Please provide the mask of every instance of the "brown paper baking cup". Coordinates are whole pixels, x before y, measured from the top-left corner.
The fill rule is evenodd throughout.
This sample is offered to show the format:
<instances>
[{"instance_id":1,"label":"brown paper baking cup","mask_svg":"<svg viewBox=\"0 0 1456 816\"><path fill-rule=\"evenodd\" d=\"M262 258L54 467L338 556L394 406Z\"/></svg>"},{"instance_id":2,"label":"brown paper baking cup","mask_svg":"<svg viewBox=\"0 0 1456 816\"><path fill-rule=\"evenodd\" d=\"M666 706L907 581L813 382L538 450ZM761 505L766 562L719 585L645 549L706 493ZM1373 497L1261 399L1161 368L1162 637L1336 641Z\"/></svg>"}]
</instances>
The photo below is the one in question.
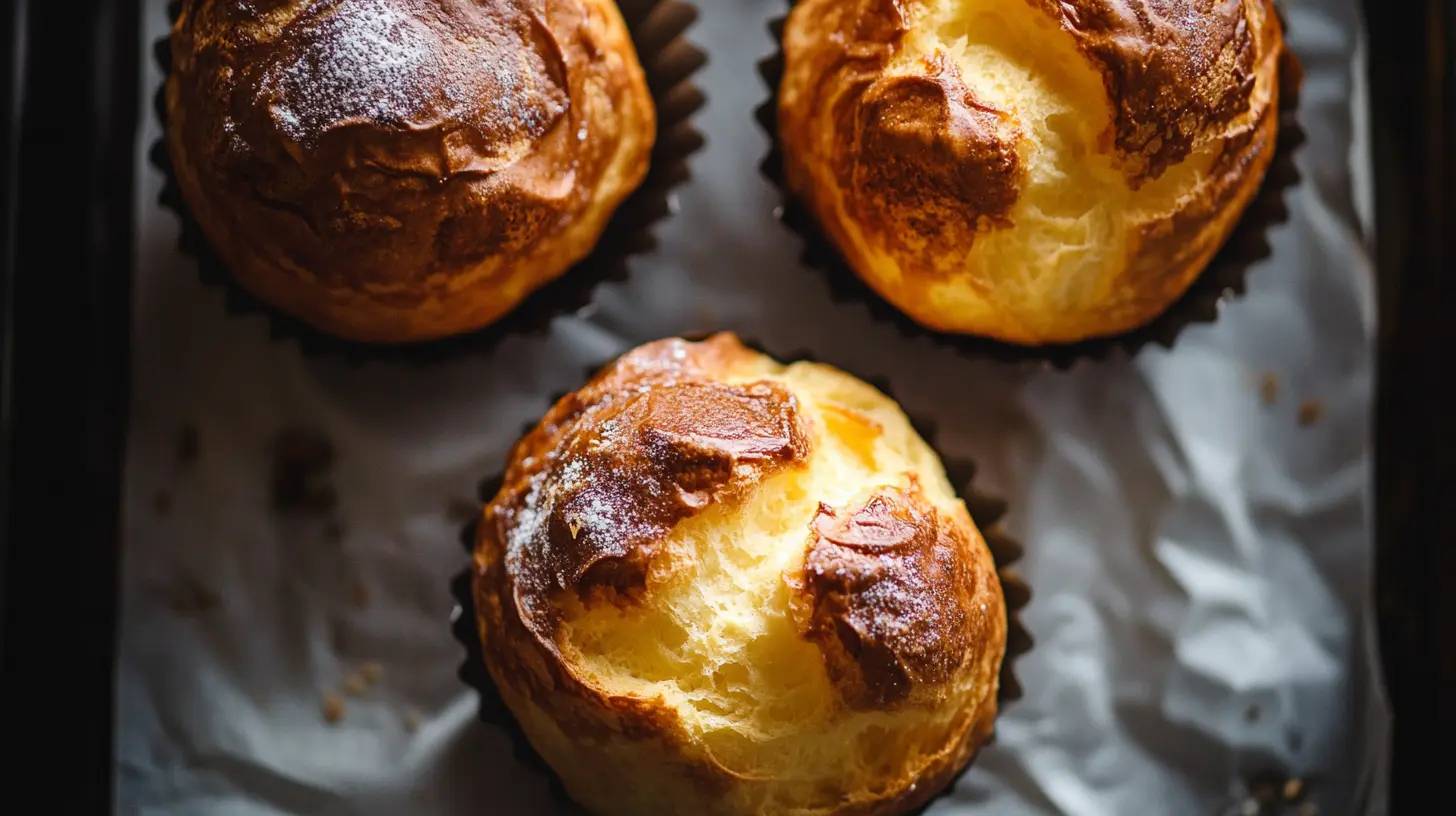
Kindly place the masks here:
<instances>
[{"instance_id":1,"label":"brown paper baking cup","mask_svg":"<svg viewBox=\"0 0 1456 816\"><path fill-rule=\"evenodd\" d=\"M910 415L911 425L941 457L947 476L966 506L989 549L999 574L1006 606L1008 627L1006 647L999 678L998 709L1021 698L1022 688L1016 674L1016 661L1035 644L1020 615L1031 600L1031 587L1011 568L1025 553L1022 544L1004 531L1000 524L1007 511L1007 502L978 490L973 483L977 468L970 459L944 456L937 443L938 424L924 416ZM472 568L468 566L451 581L451 593L456 602L451 618L452 634L465 650L465 659L457 672L461 680L479 693L479 717L482 722L505 731L511 738L515 759L548 778L553 795L563 804L575 805L551 766L536 752L501 697L485 665L472 586ZM482 505L493 499L503 483L499 473L479 482L476 496ZM462 529L459 540L468 557L473 558L479 515ZM920 813L947 791L975 761L974 755L943 789L914 812ZM894 392L885 378L864 380L894 399ZM789 361L818 361L812 354L800 353L774 358ZM531 421L522 427L519 437L528 434L537 423ZM744 345L766 354L762 346L744 339ZM583 383L596 374L601 368L586 371ZM552 396L550 403L554 405L565 393ZM702 339L692 334L685 339Z\"/></svg>"},{"instance_id":2,"label":"brown paper baking cup","mask_svg":"<svg viewBox=\"0 0 1456 816\"><path fill-rule=\"evenodd\" d=\"M179 249L196 259L198 274L205 284L223 290L230 315L266 315L273 340L296 343L307 356L338 356L353 363L384 360L423 364L453 359L463 354L486 354L507 336L544 334L554 318L575 313L590 305L597 285L627 278L630 256L654 249L653 225L671 213L670 196L675 187L690 178L689 159L705 142L690 120L706 100L692 78L706 62L706 54L690 43L684 34L697 18L697 9L681 0L620 0L619 6L635 44L657 112L657 133L648 174L641 185L618 207L592 253L556 279L538 289L505 316L479 331L444 339L397 345L360 343L335 337L259 299L236 281L212 249L181 195L163 135L152 146L149 159L165 176L159 202L178 215L181 227ZM164 134L166 126L165 81L172 63L169 35L155 43L155 57L165 77L153 100ZM168 5L169 18L176 21L181 3L175 0Z\"/></svg>"},{"instance_id":3,"label":"brown paper baking cup","mask_svg":"<svg viewBox=\"0 0 1456 816\"><path fill-rule=\"evenodd\" d=\"M769 98L755 110L756 119L770 139L771 149L760 165L761 172L780 190L783 200L779 218L803 240L802 264L826 276L834 301L864 304L873 319L894 325L902 337L927 337L966 356L989 358L1008 363L1031 363L1066 371L1080 360L1104 360L1118 348L1131 357L1152 344L1170 349L1183 329L1194 324L1215 322L1225 301L1245 291L1248 268L1272 255L1267 232L1289 218L1284 194L1301 180L1293 155L1307 137L1296 116L1303 73L1298 58L1286 48L1280 68L1281 97L1275 152L1260 190L1215 258L1178 300L1152 322L1130 332L1073 343L1032 346L1021 346L973 336L939 333L921 326L884 299L858 277L820 229L806 207L790 192L785 178L777 115L778 95L785 67L781 41L787 15L772 20L768 27L776 48L773 54L759 62L759 73L769 90ZM789 10L797 0L787 0Z\"/></svg>"}]
</instances>

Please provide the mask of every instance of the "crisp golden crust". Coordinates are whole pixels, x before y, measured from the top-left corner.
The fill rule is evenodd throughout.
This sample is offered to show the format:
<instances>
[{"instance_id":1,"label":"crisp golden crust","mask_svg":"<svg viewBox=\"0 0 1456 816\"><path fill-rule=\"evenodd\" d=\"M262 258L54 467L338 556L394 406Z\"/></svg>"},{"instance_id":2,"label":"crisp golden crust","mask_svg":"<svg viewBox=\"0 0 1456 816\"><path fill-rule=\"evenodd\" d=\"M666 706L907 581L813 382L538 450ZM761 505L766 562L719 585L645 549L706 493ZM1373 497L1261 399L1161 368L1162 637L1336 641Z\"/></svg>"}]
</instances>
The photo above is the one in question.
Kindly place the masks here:
<instances>
[{"instance_id":1,"label":"crisp golden crust","mask_svg":"<svg viewBox=\"0 0 1456 816\"><path fill-rule=\"evenodd\" d=\"M779 95L779 127L787 181L855 271L884 297L927 328L1029 345L1068 342L1125 332L1151 321L1182 294L1217 252L1258 188L1274 152L1279 103L1278 70L1284 40L1269 0L803 0L790 15L784 34L785 73Z\"/></svg>"},{"instance_id":2,"label":"crisp golden crust","mask_svg":"<svg viewBox=\"0 0 1456 816\"><path fill-rule=\"evenodd\" d=\"M614 208L645 178L656 120L643 73L616 5L608 0L269 0L188 0L172 31L173 68L166 89L168 143L181 192L214 248L242 284L260 297L330 333L368 342L406 342L446 336L486 326L589 252Z\"/></svg>"},{"instance_id":3,"label":"crisp golden crust","mask_svg":"<svg viewBox=\"0 0 1456 816\"><path fill-rule=\"evenodd\" d=\"M635 349L557 405L512 449L501 489L484 510L476 542L474 592L486 666L528 737L579 802L596 812L725 814L763 812L894 814L922 805L990 738L1006 632L1004 602L989 552L935 457L889 398L839 371L812 363L781 366L723 333L702 342L662 341Z\"/></svg>"},{"instance_id":4,"label":"crisp golden crust","mask_svg":"<svg viewBox=\"0 0 1456 816\"><path fill-rule=\"evenodd\" d=\"M934 696L969 661L987 653L987 643L1005 630L1004 611L987 549L968 519L950 517L927 501L913 480L908 488L880 488L864 500L842 509L821 505L812 524L811 542L804 566L805 593L811 609L805 632L823 649L828 673L849 705L863 709L881 709Z\"/></svg>"},{"instance_id":5,"label":"crisp golden crust","mask_svg":"<svg viewBox=\"0 0 1456 816\"><path fill-rule=\"evenodd\" d=\"M881 219L910 226L909 230L883 235L886 245L906 255L949 254L972 245L977 231L990 224L1009 225L1009 214L1018 196L1021 174L1014 140L1004 114L976 100L942 59L924 76L888 76L869 83L856 105L841 104L836 118L844 128L861 134L857 151L841 153L838 176L851 179L848 208L858 221Z\"/></svg>"},{"instance_id":6,"label":"crisp golden crust","mask_svg":"<svg viewBox=\"0 0 1456 816\"><path fill-rule=\"evenodd\" d=\"M1238 0L1033 0L1075 37L1079 48L1099 67L1108 96L1117 111L1112 126L1113 141L1132 186L1160 177L1168 166L1186 159L1198 144L1232 126L1247 114L1254 94L1258 52L1246 6L1266 2Z\"/></svg>"}]
</instances>

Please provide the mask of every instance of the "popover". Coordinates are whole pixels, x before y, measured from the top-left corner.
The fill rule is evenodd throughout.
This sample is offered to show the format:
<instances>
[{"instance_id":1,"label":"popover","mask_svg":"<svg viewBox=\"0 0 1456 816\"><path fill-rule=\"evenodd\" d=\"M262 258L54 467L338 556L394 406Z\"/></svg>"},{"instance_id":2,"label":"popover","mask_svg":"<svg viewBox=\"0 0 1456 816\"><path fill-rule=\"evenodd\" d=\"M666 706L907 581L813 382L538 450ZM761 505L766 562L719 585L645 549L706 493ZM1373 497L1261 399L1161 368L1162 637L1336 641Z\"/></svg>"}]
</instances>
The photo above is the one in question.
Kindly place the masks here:
<instances>
[{"instance_id":1,"label":"popover","mask_svg":"<svg viewBox=\"0 0 1456 816\"><path fill-rule=\"evenodd\" d=\"M167 140L178 187L212 248L240 283L260 299L326 333L354 341L387 344L430 340L473 331L496 321L540 287L561 275L593 250L616 207L645 179L656 132L654 105L630 35L614 0L186 0L171 32L172 68L165 89Z\"/></svg>"},{"instance_id":2,"label":"popover","mask_svg":"<svg viewBox=\"0 0 1456 816\"><path fill-rule=\"evenodd\" d=\"M1282 27L1269 0L799 0L787 20L782 41L785 68L778 99L779 136L787 185L857 275L882 297L926 329L1029 347L1125 334L1161 316L1208 266L1256 195L1274 155L1279 124Z\"/></svg>"},{"instance_id":3,"label":"popover","mask_svg":"<svg viewBox=\"0 0 1456 816\"><path fill-rule=\"evenodd\" d=\"M782 365L721 333L701 342L664 339L630 352L555 406L512 450L500 492L486 506L477 532L473 587L486 667L530 743L556 771L575 800L594 812L620 814L899 814L922 805L948 784L991 736L1008 625L1001 584L987 546L933 451L890 397L837 369L808 361Z\"/></svg>"}]
</instances>

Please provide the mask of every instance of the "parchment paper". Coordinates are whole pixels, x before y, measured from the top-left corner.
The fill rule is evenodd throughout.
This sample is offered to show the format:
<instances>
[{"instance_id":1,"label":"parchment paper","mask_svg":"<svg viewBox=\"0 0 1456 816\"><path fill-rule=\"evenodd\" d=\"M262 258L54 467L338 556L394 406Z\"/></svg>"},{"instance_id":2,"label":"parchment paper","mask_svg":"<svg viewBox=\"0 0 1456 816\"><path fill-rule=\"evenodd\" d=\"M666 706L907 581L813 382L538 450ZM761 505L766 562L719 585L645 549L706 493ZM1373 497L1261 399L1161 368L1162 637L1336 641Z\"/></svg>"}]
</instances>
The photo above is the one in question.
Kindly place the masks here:
<instances>
[{"instance_id":1,"label":"parchment paper","mask_svg":"<svg viewBox=\"0 0 1456 816\"><path fill-rule=\"evenodd\" d=\"M585 370L641 342L687 331L730 327L782 354L804 349L862 376L888 375L909 411L937 417L944 449L981 462L980 485L1011 500L1008 528L1028 544L1022 571L1036 593L1025 617L1039 644L1020 664L1026 697L1003 712L997 742L932 812L1104 816L1237 813L1249 775L1272 769L1301 778L1321 814L1380 813L1389 718L1377 678L1371 621L1370 426L1373 314L1363 137L1358 24L1355 0L1290 2L1290 37L1308 72L1301 115L1311 139L1298 157L1307 180L1292 196L1292 222L1274 234L1275 256L1251 273L1248 295L1228 305L1218 325L1187 330L1176 348L1058 373L969 362L870 322L862 307L834 307L821 280L797 264L798 241L775 220L776 194L756 170L768 144L751 115L765 95L754 62L774 48L764 28L782 0L705 2L693 37L712 57L701 78L710 102L698 120L709 141L653 254L636 259L631 281L602 290L597 308L554 324L551 336L507 341L492 356L426 369L304 361L293 347L270 342L262 319L227 317L220 293L202 288L176 248L176 219L155 203L161 180L144 156L159 135L150 100L161 76L144 61L138 154L134 404L129 445L119 715L120 814L458 814L551 812L545 781L513 762L505 737L475 720L475 696L455 678L461 652L449 633L449 580L465 563L457 539L459 507L552 394L576 386ZM320 481L336 498L311 512L280 514L272 498L273 441L282 429L317 429L336 452ZM146 0L144 55L165 31L164 0Z\"/></svg>"}]
</instances>

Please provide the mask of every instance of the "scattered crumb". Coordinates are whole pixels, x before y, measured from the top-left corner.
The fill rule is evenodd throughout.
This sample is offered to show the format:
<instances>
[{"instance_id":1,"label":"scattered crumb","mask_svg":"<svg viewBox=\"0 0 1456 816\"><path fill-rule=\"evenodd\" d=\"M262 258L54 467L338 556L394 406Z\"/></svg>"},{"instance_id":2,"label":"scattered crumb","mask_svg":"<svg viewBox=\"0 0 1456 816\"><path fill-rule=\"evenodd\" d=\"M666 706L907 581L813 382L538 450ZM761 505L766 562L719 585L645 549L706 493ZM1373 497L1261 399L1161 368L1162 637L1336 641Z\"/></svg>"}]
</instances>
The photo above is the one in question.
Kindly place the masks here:
<instances>
[{"instance_id":1,"label":"scattered crumb","mask_svg":"<svg viewBox=\"0 0 1456 816\"><path fill-rule=\"evenodd\" d=\"M1312 425L1319 420L1323 412L1323 405L1318 399L1307 399L1301 403L1299 408L1298 417L1299 424L1306 427Z\"/></svg>"},{"instance_id":2,"label":"scattered crumb","mask_svg":"<svg viewBox=\"0 0 1456 816\"><path fill-rule=\"evenodd\" d=\"M1280 796L1284 782L1284 777L1280 774L1261 773L1255 778L1247 782L1248 797L1258 805L1274 805L1281 801Z\"/></svg>"},{"instance_id":3,"label":"scattered crumb","mask_svg":"<svg viewBox=\"0 0 1456 816\"><path fill-rule=\"evenodd\" d=\"M172 611L180 615L187 616L202 614L216 608L220 603L220 598L210 590L191 579L183 579L166 588L163 592L167 604Z\"/></svg>"},{"instance_id":4,"label":"scattered crumb","mask_svg":"<svg viewBox=\"0 0 1456 816\"><path fill-rule=\"evenodd\" d=\"M189 465L196 461L200 452L199 434L197 428L190 423L185 423L179 431L177 454L178 462L183 465Z\"/></svg>"},{"instance_id":5,"label":"scattered crumb","mask_svg":"<svg viewBox=\"0 0 1456 816\"><path fill-rule=\"evenodd\" d=\"M1298 778L1291 778L1285 782L1283 789L1283 795L1286 800L1291 801L1296 801L1300 799L1304 792L1304 785L1302 780Z\"/></svg>"},{"instance_id":6,"label":"scattered crumb","mask_svg":"<svg viewBox=\"0 0 1456 816\"><path fill-rule=\"evenodd\" d=\"M1279 388L1279 381L1276 374L1272 372L1266 372L1261 375L1259 383L1259 388L1262 401L1266 405L1273 405L1277 399Z\"/></svg>"},{"instance_id":7,"label":"scattered crumb","mask_svg":"<svg viewBox=\"0 0 1456 816\"><path fill-rule=\"evenodd\" d=\"M481 505L477 502L459 498L452 498L447 505L446 512L447 520L453 525L464 525L477 518L481 511Z\"/></svg>"},{"instance_id":8,"label":"scattered crumb","mask_svg":"<svg viewBox=\"0 0 1456 816\"><path fill-rule=\"evenodd\" d=\"M370 595L367 585L361 582L356 582L353 586L351 592L351 599L355 606L360 608L364 608L368 606L370 601Z\"/></svg>"},{"instance_id":9,"label":"scattered crumb","mask_svg":"<svg viewBox=\"0 0 1456 816\"><path fill-rule=\"evenodd\" d=\"M166 516L170 511L172 502L171 497L167 492L159 492L154 496L153 503L153 509L157 516Z\"/></svg>"},{"instance_id":10,"label":"scattered crumb","mask_svg":"<svg viewBox=\"0 0 1456 816\"><path fill-rule=\"evenodd\" d=\"M1257 704L1248 706L1245 713L1245 720L1251 723L1256 722L1259 718L1261 712Z\"/></svg>"},{"instance_id":11,"label":"scattered crumb","mask_svg":"<svg viewBox=\"0 0 1456 816\"><path fill-rule=\"evenodd\" d=\"M363 664L354 672L345 677L341 685L343 692L351 696L361 696L380 680L384 669L379 663L371 661Z\"/></svg>"},{"instance_id":12,"label":"scattered crumb","mask_svg":"<svg viewBox=\"0 0 1456 816\"><path fill-rule=\"evenodd\" d=\"M1241 803L1240 812L1241 816L1259 816L1261 808L1260 803L1253 799L1246 799Z\"/></svg>"},{"instance_id":13,"label":"scattered crumb","mask_svg":"<svg viewBox=\"0 0 1456 816\"><path fill-rule=\"evenodd\" d=\"M322 480L335 459L335 451L330 441L317 431L305 429L285 429L275 438L273 447L272 491L275 508L284 513L323 514L333 509L336 503L335 491Z\"/></svg>"},{"instance_id":14,"label":"scattered crumb","mask_svg":"<svg viewBox=\"0 0 1456 816\"><path fill-rule=\"evenodd\" d=\"M407 733L413 733L417 731L421 724L420 716L415 712L411 710L405 712L402 716L402 723L404 728Z\"/></svg>"},{"instance_id":15,"label":"scattered crumb","mask_svg":"<svg viewBox=\"0 0 1456 816\"><path fill-rule=\"evenodd\" d=\"M337 694L330 693L323 696L322 707L322 712L324 720L330 724L335 724L342 720L346 710L345 700Z\"/></svg>"},{"instance_id":16,"label":"scattered crumb","mask_svg":"<svg viewBox=\"0 0 1456 816\"><path fill-rule=\"evenodd\" d=\"M371 661L362 665L359 670L359 674L367 684L372 685L378 682L382 676L383 668L381 664Z\"/></svg>"}]
</instances>

